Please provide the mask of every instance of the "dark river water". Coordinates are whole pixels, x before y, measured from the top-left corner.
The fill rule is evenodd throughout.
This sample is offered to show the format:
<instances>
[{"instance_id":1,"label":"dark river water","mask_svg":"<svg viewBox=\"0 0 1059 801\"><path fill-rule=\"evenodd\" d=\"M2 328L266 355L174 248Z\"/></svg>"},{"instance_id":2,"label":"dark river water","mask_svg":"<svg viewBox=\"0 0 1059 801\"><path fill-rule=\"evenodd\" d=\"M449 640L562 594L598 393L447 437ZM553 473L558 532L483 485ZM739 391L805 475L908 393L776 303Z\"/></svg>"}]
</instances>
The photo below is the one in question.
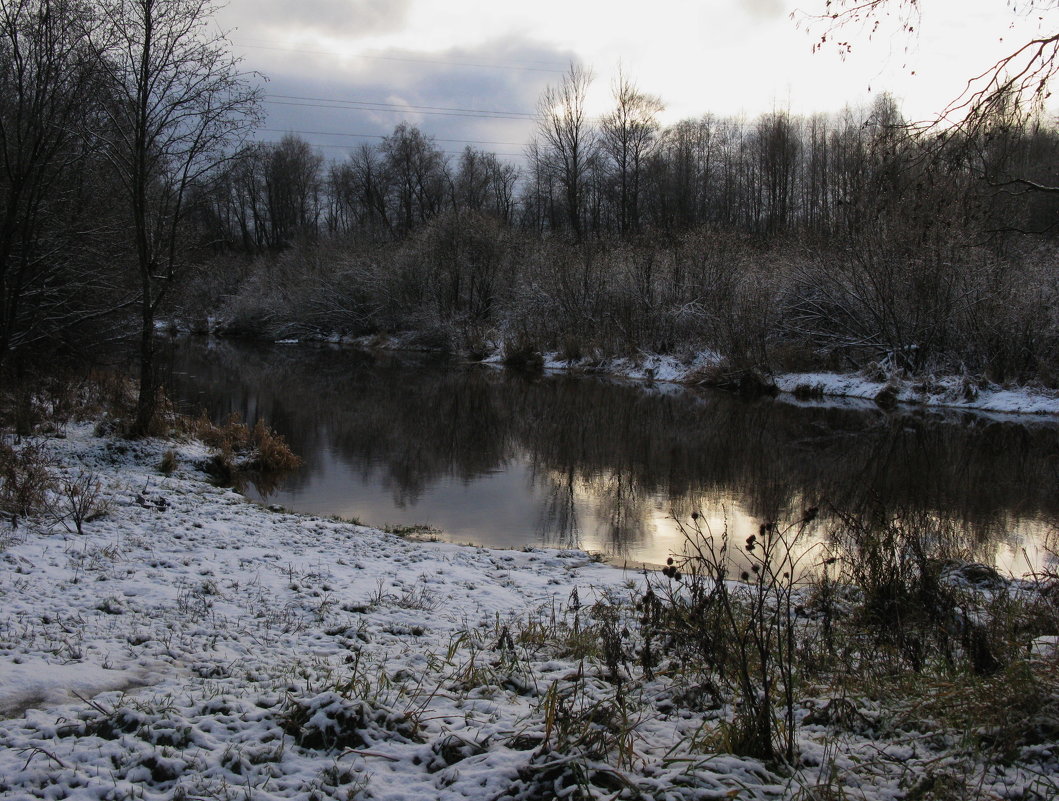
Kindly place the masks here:
<instances>
[{"instance_id":1,"label":"dark river water","mask_svg":"<svg viewBox=\"0 0 1059 801\"><path fill-rule=\"evenodd\" d=\"M726 394L561 374L529 375L413 354L379 353L314 345L264 346L192 339L173 346L169 391L187 411L202 407L218 421L234 411L250 422L262 417L285 437L306 465L268 486L247 486L250 497L298 511L355 518L372 526L428 524L442 540L507 547L538 545L598 550L617 561L660 563L684 547L680 527L695 511L715 535L725 531L738 543L765 522L797 520L810 505L826 511L812 524L811 541L825 541L838 518L855 510L922 522L965 555L1019 574L1050 559L1045 547L1059 519L1059 426L1044 420L859 407L807 407L769 398L747 400Z\"/></svg>"}]
</instances>

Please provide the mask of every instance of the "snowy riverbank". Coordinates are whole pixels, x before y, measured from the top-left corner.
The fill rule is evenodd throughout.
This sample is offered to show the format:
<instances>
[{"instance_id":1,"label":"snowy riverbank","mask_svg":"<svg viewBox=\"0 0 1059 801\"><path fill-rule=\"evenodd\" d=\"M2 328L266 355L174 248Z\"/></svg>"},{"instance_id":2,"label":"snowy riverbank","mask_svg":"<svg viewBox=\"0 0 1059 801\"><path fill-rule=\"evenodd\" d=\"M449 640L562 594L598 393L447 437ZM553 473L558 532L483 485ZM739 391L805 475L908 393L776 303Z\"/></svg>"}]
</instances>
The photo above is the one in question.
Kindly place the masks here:
<instances>
[{"instance_id":1,"label":"snowy riverbank","mask_svg":"<svg viewBox=\"0 0 1059 801\"><path fill-rule=\"evenodd\" d=\"M212 487L194 466L207 455L201 445L97 438L85 424L43 444L59 473L95 476L106 514L84 524L84 535L70 534L57 518L0 525L0 798L110 799L451 799L650 798L661 799L818 797L804 792L852 793L863 799L896 798L931 777L955 776L987 797L1046 798L1054 789L1059 750L1045 740L1020 745L1002 762L987 748L961 746L960 732L889 709L885 698L834 699L823 685L798 700L797 762L785 768L725 753L732 710L710 683L660 667L654 677L623 661L619 683L599 659L578 650L601 597L617 606L642 590L644 577L596 563L584 552L496 550L412 541L340 521L268 511L230 490ZM177 451L178 470L164 477L156 467L170 447Z\"/></svg>"},{"instance_id":2,"label":"snowy riverbank","mask_svg":"<svg viewBox=\"0 0 1059 801\"><path fill-rule=\"evenodd\" d=\"M1059 415L1059 392L1035 387L1003 387L981 380L972 380L958 376L919 378L894 377L882 379L851 373L812 372L808 373L783 373L761 378L764 386L771 384L786 399L823 398L849 398L873 401L886 406L899 403L1010 414ZM704 383L704 374L721 363L720 357L707 350L685 358L645 354L638 358L562 360L556 353L543 354L543 369L587 371L642 381L694 385ZM501 363L502 355L495 354L486 363Z\"/></svg>"},{"instance_id":3,"label":"snowy riverbank","mask_svg":"<svg viewBox=\"0 0 1059 801\"><path fill-rule=\"evenodd\" d=\"M981 379L962 376L930 376L908 377L897 374L887 377L855 373L818 372L781 373L762 377L762 388L771 384L784 400L803 400L807 398L844 398L877 402L885 406L902 404L1018 415L1059 415L1059 391L1033 386L1000 386ZM597 373L639 381L693 385L712 382L723 360L716 352L705 350L683 357L647 353L634 357L588 356L570 360L555 352L540 354L540 365L547 370ZM415 346L413 337L340 337L336 335L313 340L365 348L401 349ZM504 349L499 345L482 362L499 366L504 360ZM303 340L287 339L276 344L298 344Z\"/></svg>"},{"instance_id":4,"label":"snowy riverbank","mask_svg":"<svg viewBox=\"0 0 1059 801\"><path fill-rule=\"evenodd\" d=\"M109 511L78 536L46 522L1 528L0 713L0 796L19 798L40 793L49 797L170 798L178 787L190 797L224 798L226 786L240 799L247 788L258 798L306 798L314 787L329 796L364 779L378 798L431 797L440 779L420 763L431 758L430 743L452 730L467 741L497 740L497 747L476 770L463 770L462 782L474 791L450 787L446 797L484 797L504 790L519 762L498 741L515 733L533 700L503 689L464 699L433 685L468 667L444 656L480 639L486 664L504 620L548 612L565 602L575 586L586 595L621 585L626 577L578 552L511 552L420 542L333 520L270 512L230 490L211 487L191 465L206 455L198 444L178 446L181 469L166 478L155 469L169 443L97 439L82 425L47 446L66 472L90 471L99 478ZM360 680L384 713L365 724L365 754L340 757L341 749L297 749L279 723L292 698L353 709L336 687ZM420 717L423 736L407 737L397 719ZM543 665L534 682L569 671L569 665Z\"/></svg>"}]
</instances>

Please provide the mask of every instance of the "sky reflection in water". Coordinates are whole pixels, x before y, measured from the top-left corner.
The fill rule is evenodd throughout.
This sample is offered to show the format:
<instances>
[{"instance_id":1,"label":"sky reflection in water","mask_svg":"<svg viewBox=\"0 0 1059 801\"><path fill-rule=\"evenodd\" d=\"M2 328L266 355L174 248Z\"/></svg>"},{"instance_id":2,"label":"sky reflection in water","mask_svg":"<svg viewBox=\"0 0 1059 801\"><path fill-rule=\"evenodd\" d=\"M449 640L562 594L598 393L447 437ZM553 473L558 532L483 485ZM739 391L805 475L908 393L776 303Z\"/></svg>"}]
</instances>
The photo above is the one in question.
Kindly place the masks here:
<instances>
[{"instance_id":1,"label":"sky reflection in water","mask_svg":"<svg viewBox=\"0 0 1059 801\"><path fill-rule=\"evenodd\" d=\"M659 564L685 542L673 515L685 522L698 510L716 535L726 530L738 546L765 521L796 521L807 507L900 515L958 543L960 550L1020 575L1027 570L1023 547L1035 562L1046 557L1037 550L1059 515L1059 427L1045 422L899 411L797 408L771 399L748 401L726 395L561 375L531 377L409 354L379 354L310 345L266 347L216 341L179 343L174 347L170 379L173 394L188 407L203 406L218 420L235 411L251 422L260 415L284 435L307 464L264 493L250 489L248 495L298 511L355 518L372 525L429 523L446 540L507 547L543 545L600 550L615 559ZM826 540L836 521L825 514L811 526L813 542Z\"/></svg>"}]
</instances>

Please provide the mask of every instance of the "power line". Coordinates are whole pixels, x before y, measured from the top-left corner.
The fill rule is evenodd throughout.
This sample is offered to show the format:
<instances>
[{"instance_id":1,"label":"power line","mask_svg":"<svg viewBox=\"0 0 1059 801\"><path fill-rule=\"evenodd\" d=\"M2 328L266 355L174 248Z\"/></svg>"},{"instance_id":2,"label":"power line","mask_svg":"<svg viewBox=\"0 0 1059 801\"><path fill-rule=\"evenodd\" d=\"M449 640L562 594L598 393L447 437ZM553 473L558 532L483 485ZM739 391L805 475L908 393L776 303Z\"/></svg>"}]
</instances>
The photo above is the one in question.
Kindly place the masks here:
<instances>
[{"instance_id":1,"label":"power line","mask_svg":"<svg viewBox=\"0 0 1059 801\"><path fill-rule=\"evenodd\" d=\"M464 62L447 60L404 57L340 53L332 51L311 50L285 47L262 45L254 45L243 43L233 42L233 45L246 48L310 54L345 58L352 57L364 59L429 64L482 69L503 69L552 73L562 74L566 69L526 66L528 65Z\"/></svg>"},{"instance_id":2,"label":"power line","mask_svg":"<svg viewBox=\"0 0 1059 801\"><path fill-rule=\"evenodd\" d=\"M473 118L478 119L496 119L517 120L526 122L533 121L529 118L512 116L503 114L456 112L433 111L412 109L408 107L404 108L377 108L336 105L265 99L266 104L338 110L354 111L358 110L408 114L412 112L423 115Z\"/></svg>"},{"instance_id":3,"label":"power line","mask_svg":"<svg viewBox=\"0 0 1059 801\"><path fill-rule=\"evenodd\" d=\"M537 114L526 112L452 107L430 106L402 103L392 103L370 100L350 100L335 98L273 94L266 94L265 98L276 98L286 100L311 101L340 104L347 104L359 106L366 105L396 108L402 110L413 109L452 112L465 112L477 114L498 114L535 119Z\"/></svg>"},{"instance_id":4,"label":"power line","mask_svg":"<svg viewBox=\"0 0 1059 801\"><path fill-rule=\"evenodd\" d=\"M381 139L385 139L386 135L340 132L310 131L262 127L257 129L275 133L291 133L305 135L341 136L348 137ZM474 144L489 145L521 146L525 143L517 142L509 142L440 138L430 137L435 142Z\"/></svg>"},{"instance_id":5,"label":"power line","mask_svg":"<svg viewBox=\"0 0 1059 801\"><path fill-rule=\"evenodd\" d=\"M313 147L330 148L348 150L350 149L350 145L310 143ZM494 153L497 157L520 158L525 154L517 153ZM453 151L442 150L443 155L455 156L463 155L461 151ZM280 140L254 140L260 143L267 144L281 144ZM273 129L260 129L263 130L275 130Z\"/></svg>"}]
</instances>

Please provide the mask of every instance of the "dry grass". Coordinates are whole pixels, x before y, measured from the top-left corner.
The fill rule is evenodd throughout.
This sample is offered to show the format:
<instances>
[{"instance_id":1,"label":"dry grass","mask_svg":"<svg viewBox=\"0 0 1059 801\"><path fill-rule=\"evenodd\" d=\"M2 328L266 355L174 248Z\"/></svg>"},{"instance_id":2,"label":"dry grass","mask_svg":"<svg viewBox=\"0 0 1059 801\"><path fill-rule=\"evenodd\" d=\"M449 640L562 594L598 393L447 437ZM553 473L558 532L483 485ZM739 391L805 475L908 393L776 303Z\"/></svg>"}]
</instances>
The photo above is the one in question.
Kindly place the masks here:
<instances>
[{"instance_id":1,"label":"dry grass","mask_svg":"<svg viewBox=\"0 0 1059 801\"><path fill-rule=\"evenodd\" d=\"M265 424L262 420L258 420L252 430L252 436L258 453L258 469L273 471L286 471L295 469L302 464L302 460L292 451L282 435L278 434Z\"/></svg>"},{"instance_id":2,"label":"dry grass","mask_svg":"<svg viewBox=\"0 0 1059 801\"><path fill-rule=\"evenodd\" d=\"M159 471L166 476L171 475L178 468L178 458L174 450L170 449L165 452L158 466Z\"/></svg>"},{"instance_id":3,"label":"dry grass","mask_svg":"<svg viewBox=\"0 0 1059 801\"><path fill-rule=\"evenodd\" d=\"M187 418L188 433L201 441L214 450L215 454L208 467L217 482L224 484L237 483L243 474L252 474L257 476L282 474L301 466L302 460L290 448L283 437L259 420L251 427L247 426L238 414L232 413L222 425L214 424L204 413L196 418Z\"/></svg>"}]
</instances>

